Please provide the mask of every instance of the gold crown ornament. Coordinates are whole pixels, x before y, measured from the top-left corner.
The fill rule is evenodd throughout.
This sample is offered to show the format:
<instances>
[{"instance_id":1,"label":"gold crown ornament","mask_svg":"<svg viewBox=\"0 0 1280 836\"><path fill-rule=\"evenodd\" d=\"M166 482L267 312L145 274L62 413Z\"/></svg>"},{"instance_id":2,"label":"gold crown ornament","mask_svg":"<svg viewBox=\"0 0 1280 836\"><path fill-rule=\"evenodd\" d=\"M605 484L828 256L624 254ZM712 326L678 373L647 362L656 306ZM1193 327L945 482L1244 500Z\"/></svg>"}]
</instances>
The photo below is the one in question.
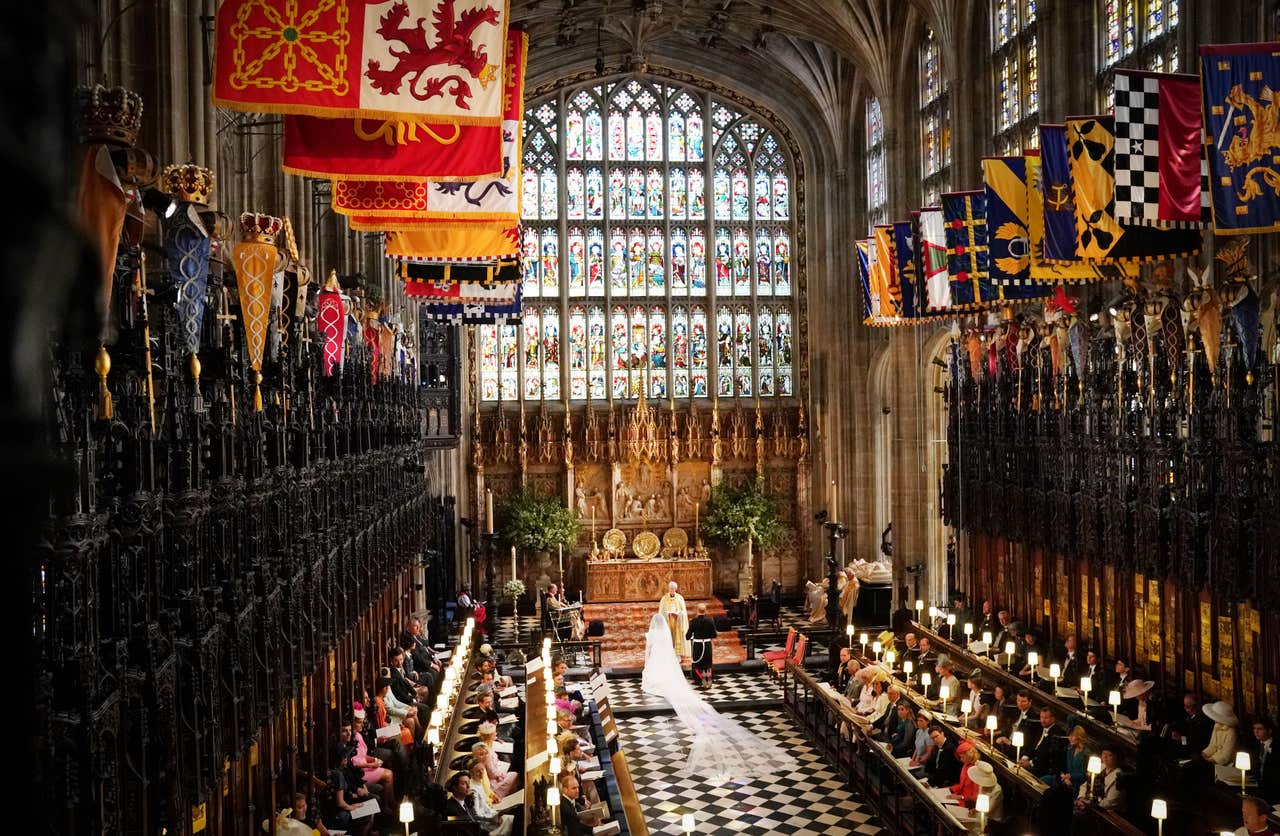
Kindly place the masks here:
<instances>
[{"instance_id":1,"label":"gold crown ornament","mask_svg":"<svg viewBox=\"0 0 1280 836\"><path fill-rule=\"evenodd\" d=\"M105 87L99 84L77 88L78 114L77 124L80 142L87 144L107 144L128 147L135 145L141 126L143 110L143 100L138 94L122 87Z\"/></svg>"},{"instance_id":2,"label":"gold crown ornament","mask_svg":"<svg viewBox=\"0 0 1280 836\"><path fill-rule=\"evenodd\" d=\"M180 201L205 206L209 204L215 181L213 173L210 169L193 163L168 165L162 173L163 188L170 195Z\"/></svg>"},{"instance_id":3,"label":"gold crown ornament","mask_svg":"<svg viewBox=\"0 0 1280 836\"><path fill-rule=\"evenodd\" d=\"M284 219L266 214L245 212L241 214L240 219L241 231L243 240L274 245L284 226Z\"/></svg>"}]
</instances>

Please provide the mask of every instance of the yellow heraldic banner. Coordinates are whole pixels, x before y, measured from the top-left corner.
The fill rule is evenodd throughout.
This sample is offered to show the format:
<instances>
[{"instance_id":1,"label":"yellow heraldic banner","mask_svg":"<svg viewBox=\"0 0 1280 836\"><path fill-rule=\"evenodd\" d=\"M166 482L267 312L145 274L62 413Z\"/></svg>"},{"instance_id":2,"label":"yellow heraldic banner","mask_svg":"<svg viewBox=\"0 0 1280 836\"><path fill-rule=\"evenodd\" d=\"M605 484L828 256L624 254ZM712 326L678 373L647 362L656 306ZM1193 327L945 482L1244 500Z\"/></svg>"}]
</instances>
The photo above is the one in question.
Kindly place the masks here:
<instances>
[{"instance_id":1,"label":"yellow heraldic banner","mask_svg":"<svg viewBox=\"0 0 1280 836\"><path fill-rule=\"evenodd\" d=\"M502 118L502 69L509 12L506 0L223 0L217 11L213 99L216 104L239 110L330 117L412 118L459 124L498 124Z\"/></svg>"},{"instance_id":2,"label":"yellow heraldic banner","mask_svg":"<svg viewBox=\"0 0 1280 836\"><path fill-rule=\"evenodd\" d=\"M384 244L385 255L393 259L415 261L451 261L455 262L509 260L519 257L519 225L488 222L438 222L416 229L387 232Z\"/></svg>"},{"instance_id":3,"label":"yellow heraldic banner","mask_svg":"<svg viewBox=\"0 0 1280 836\"><path fill-rule=\"evenodd\" d=\"M1025 158L1026 164L1026 181L1027 227L1030 255L1029 275L1032 281L1046 283L1079 283L1117 280L1138 275L1140 267L1137 263L1075 262L1050 263L1044 257L1045 221L1041 158L1039 153L1028 153Z\"/></svg>"}]
</instances>

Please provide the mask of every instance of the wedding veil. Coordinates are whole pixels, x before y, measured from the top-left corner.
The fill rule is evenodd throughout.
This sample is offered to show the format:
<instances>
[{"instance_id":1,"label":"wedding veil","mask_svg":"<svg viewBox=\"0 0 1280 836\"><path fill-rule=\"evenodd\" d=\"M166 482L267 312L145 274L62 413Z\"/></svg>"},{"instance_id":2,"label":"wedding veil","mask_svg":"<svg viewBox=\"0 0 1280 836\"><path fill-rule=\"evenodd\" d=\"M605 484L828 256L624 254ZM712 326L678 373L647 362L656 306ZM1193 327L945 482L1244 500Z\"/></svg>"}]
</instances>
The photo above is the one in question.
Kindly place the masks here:
<instances>
[{"instance_id":1,"label":"wedding veil","mask_svg":"<svg viewBox=\"0 0 1280 836\"><path fill-rule=\"evenodd\" d=\"M795 759L783 749L758 737L733 720L720 714L701 697L687 680L673 649L670 633L664 616L659 613L652 617L646 636L645 664L642 675L642 688L647 693L665 698L694 737L684 772L691 777L715 780L720 783L733 778L744 779L789 772L797 767Z\"/></svg>"}]
</instances>

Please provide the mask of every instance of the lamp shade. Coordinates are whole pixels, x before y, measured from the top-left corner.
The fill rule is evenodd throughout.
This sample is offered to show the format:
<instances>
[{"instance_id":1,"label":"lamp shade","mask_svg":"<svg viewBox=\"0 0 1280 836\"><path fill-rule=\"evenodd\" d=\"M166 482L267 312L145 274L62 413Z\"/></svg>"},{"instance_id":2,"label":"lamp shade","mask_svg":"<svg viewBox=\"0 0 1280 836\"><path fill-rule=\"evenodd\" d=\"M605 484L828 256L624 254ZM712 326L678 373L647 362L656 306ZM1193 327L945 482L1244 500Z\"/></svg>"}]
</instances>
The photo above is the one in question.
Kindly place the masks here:
<instances>
[{"instance_id":1,"label":"lamp shade","mask_svg":"<svg viewBox=\"0 0 1280 836\"><path fill-rule=\"evenodd\" d=\"M434 726L430 726L427 730L426 735L426 739L429 746L439 746L440 742L440 732L438 727Z\"/></svg>"},{"instance_id":2,"label":"lamp shade","mask_svg":"<svg viewBox=\"0 0 1280 836\"><path fill-rule=\"evenodd\" d=\"M872 645L873 652L879 654L882 648L881 642L877 640L877 641L873 642Z\"/></svg>"},{"instance_id":3,"label":"lamp shade","mask_svg":"<svg viewBox=\"0 0 1280 836\"><path fill-rule=\"evenodd\" d=\"M1247 771L1252 768L1250 751L1238 751L1235 756L1235 768L1242 771Z\"/></svg>"},{"instance_id":4,"label":"lamp shade","mask_svg":"<svg viewBox=\"0 0 1280 836\"><path fill-rule=\"evenodd\" d=\"M1086 692L1092 689L1092 682L1090 676L1081 676L1079 687L1082 692Z\"/></svg>"},{"instance_id":5,"label":"lamp shade","mask_svg":"<svg viewBox=\"0 0 1280 836\"><path fill-rule=\"evenodd\" d=\"M1151 817L1162 820L1167 818L1167 805L1165 800L1157 798L1152 800L1151 807Z\"/></svg>"},{"instance_id":6,"label":"lamp shade","mask_svg":"<svg viewBox=\"0 0 1280 836\"><path fill-rule=\"evenodd\" d=\"M1012 732L1011 741L1014 746L1019 748L1024 745L1025 740L1024 733L1020 730L1016 730Z\"/></svg>"},{"instance_id":7,"label":"lamp shade","mask_svg":"<svg viewBox=\"0 0 1280 836\"><path fill-rule=\"evenodd\" d=\"M973 623L964 623L963 631L966 636L971 636L973 633Z\"/></svg>"},{"instance_id":8,"label":"lamp shade","mask_svg":"<svg viewBox=\"0 0 1280 836\"><path fill-rule=\"evenodd\" d=\"M995 731L998 727L998 719L994 714L988 716L986 719L986 729L989 731Z\"/></svg>"},{"instance_id":9,"label":"lamp shade","mask_svg":"<svg viewBox=\"0 0 1280 836\"><path fill-rule=\"evenodd\" d=\"M990 812L990 797L985 793L980 793L977 797L975 807L980 813L986 813Z\"/></svg>"},{"instance_id":10,"label":"lamp shade","mask_svg":"<svg viewBox=\"0 0 1280 836\"><path fill-rule=\"evenodd\" d=\"M1101 757L1094 755L1089 758L1087 765L1087 772L1094 775L1102 773L1102 766Z\"/></svg>"},{"instance_id":11,"label":"lamp shade","mask_svg":"<svg viewBox=\"0 0 1280 836\"><path fill-rule=\"evenodd\" d=\"M915 601L915 610L919 611L923 610L924 606L923 602L920 598Z\"/></svg>"},{"instance_id":12,"label":"lamp shade","mask_svg":"<svg viewBox=\"0 0 1280 836\"><path fill-rule=\"evenodd\" d=\"M1059 663L1051 663L1049 669L1051 678L1058 679L1061 675L1061 669Z\"/></svg>"},{"instance_id":13,"label":"lamp shade","mask_svg":"<svg viewBox=\"0 0 1280 836\"><path fill-rule=\"evenodd\" d=\"M910 660L906 660L903 666L904 672L909 675L913 672L914 668L913 662Z\"/></svg>"},{"instance_id":14,"label":"lamp shade","mask_svg":"<svg viewBox=\"0 0 1280 836\"><path fill-rule=\"evenodd\" d=\"M695 827L695 816L691 813L685 813L682 817L682 827L686 833L691 833Z\"/></svg>"},{"instance_id":15,"label":"lamp shade","mask_svg":"<svg viewBox=\"0 0 1280 836\"><path fill-rule=\"evenodd\" d=\"M932 677L930 673L926 672L921 675L921 682L923 686L928 687L932 684Z\"/></svg>"},{"instance_id":16,"label":"lamp shade","mask_svg":"<svg viewBox=\"0 0 1280 836\"><path fill-rule=\"evenodd\" d=\"M985 644L990 645L993 640L993 634L989 631L984 631L982 635L983 636L982 640Z\"/></svg>"},{"instance_id":17,"label":"lamp shade","mask_svg":"<svg viewBox=\"0 0 1280 836\"><path fill-rule=\"evenodd\" d=\"M1035 651L1029 651L1027 655L1027 661L1030 666L1034 667L1038 665L1039 659L1038 653Z\"/></svg>"},{"instance_id":18,"label":"lamp shade","mask_svg":"<svg viewBox=\"0 0 1280 836\"><path fill-rule=\"evenodd\" d=\"M961 709L962 713L967 714L971 712L972 708L972 701L967 698L962 700L961 705Z\"/></svg>"},{"instance_id":19,"label":"lamp shade","mask_svg":"<svg viewBox=\"0 0 1280 836\"><path fill-rule=\"evenodd\" d=\"M410 823L414 821L414 811L413 802L406 800L400 803L399 812L399 820L403 823Z\"/></svg>"},{"instance_id":20,"label":"lamp shade","mask_svg":"<svg viewBox=\"0 0 1280 836\"><path fill-rule=\"evenodd\" d=\"M550 771L553 776L558 776L561 770L562 764L561 758L557 756L552 756L549 760Z\"/></svg>"},{"instance_id":21,"label":"lamp shade","mask_svg":"<svg viewBox=\"0 0 1280 836\"><path fill-rule=\"evenodd\" d=\"M939 693L940 699L945 700L943 701L950 699L951 695L949 686L945 684L940 685Z\"/></svg>"},{"instance_id":22,"label":"lamp shade","mask_svg":"<svg viewBox=\"0 0 1280 836\"><path fill-rule=\"evenodd\" d=\"M948 613L946 621L949 626L954 626L956 622L956 617L954 613Z\"/></svg>"},{"instance_id":23,"label":"lamp shade","mask_svg":"<svg viewBox=\"0 0 1280 836\"><path fill-rule=\"evenodd\" d=\"M849 638L850 642L852 642L852 638L855 632L855 628L853 624L848 624L846 627L846 633Z\"/></svg>"},{"instance_id":24,"label":"lamp shade","mask_svg":"<svg viewBox=\"0 0 1280 836\"><path fill-rule=\"evenodd\" d=\"M1109 691L1108 701L1111 706L1119 706L1121 703L1121 696L1120 692L1116 690Z\"/></svg>"},{"instance_id":25,"label":"lamp shade","mask_svg":"<svg viewBox=\"0 0 1280 836\"><path fill-rule=\"evenodd\" d=\"M868 638L869 638L867 633L862 633L860 636L860 643L865 646L868 642Z\"/></svg>"},{"instance_id":26,"label":"lamp shade","mask_svg":"<svg viewBox=\"0 0 1280 836\"><path fill-rule=\"evenodd\" d=\"M1016 644L1012 641L1007 641L1004 649L1006 654L1011 656L1015 653L1016 649Z\"/></svg>"},{"instance_id":27,"label":"lamp shade","mask_svg":"<svg viewBox=\"0 0 1280 836\"><path fill-rule=\"evenodd\" d=\"M560 805L560 793L558 787L553 786L548 788L546 797L548 806L552 807Z\"/></svg>"},{"instance_id":28,"label":"lamp shade","mask_svg":"<svg viewBox=\"0 0 1280 836\"><path fill-rule=\"evenodd\" d=\"M557 731L557 725L555 719L547 719L547 736L554 736Z\"/></svg>"},{"instance_id":29,"label":"lamp shade","mask_svg":"<svg viewBox=\"0 0 1280 836\"><path fill-rule=\"evenodd\" d=\"M892 666L896 660L896 653L892 650L888 650L885 655L886 660L889 665Z\"/></svg>"}]
</instances>

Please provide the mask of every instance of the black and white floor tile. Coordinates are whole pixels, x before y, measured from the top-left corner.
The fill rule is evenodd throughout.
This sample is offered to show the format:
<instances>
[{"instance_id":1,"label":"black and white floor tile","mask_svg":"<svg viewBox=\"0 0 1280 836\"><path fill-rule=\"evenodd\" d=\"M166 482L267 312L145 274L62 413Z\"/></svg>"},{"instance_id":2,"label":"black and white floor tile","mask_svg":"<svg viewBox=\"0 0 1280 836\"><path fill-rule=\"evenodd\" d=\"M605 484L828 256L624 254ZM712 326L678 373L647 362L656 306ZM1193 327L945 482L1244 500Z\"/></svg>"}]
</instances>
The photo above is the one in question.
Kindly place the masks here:
<instances>
[{"instance_id":1,"label":"black and white floor tile","mask_svg":"<svg viewBox=\"0 0 1280 836\"><path fill-rule=\"evenodd\" d=\"M782 696L780 684L758 669L747 671L717 672L711 689L700 693L713 705L741 702L781 701ZM641 686L641 677L615 677L608 678L611 705L620 710L642 708L669 708L667 700L645 693Z\"/></svg>"},{"instance_id":2,"label":"black and white floor tile","mask_svg":"<svg viewBox=\"0 0 1280 836\"><path fill-rule=\"evenodd\" d=\"M717 785L682 776L682 769L693 737L674 714L617 717L620 735L650 831L655 834L683 834L681 823L684 813L693 813L698 834L793 834L797 836L877 836L883 830L868 806L856 799L796 729L782 709L742 712L730 715L754 734L777 743L795 756L800 766L791 773Z\"/></svg>"}]
</instances>

